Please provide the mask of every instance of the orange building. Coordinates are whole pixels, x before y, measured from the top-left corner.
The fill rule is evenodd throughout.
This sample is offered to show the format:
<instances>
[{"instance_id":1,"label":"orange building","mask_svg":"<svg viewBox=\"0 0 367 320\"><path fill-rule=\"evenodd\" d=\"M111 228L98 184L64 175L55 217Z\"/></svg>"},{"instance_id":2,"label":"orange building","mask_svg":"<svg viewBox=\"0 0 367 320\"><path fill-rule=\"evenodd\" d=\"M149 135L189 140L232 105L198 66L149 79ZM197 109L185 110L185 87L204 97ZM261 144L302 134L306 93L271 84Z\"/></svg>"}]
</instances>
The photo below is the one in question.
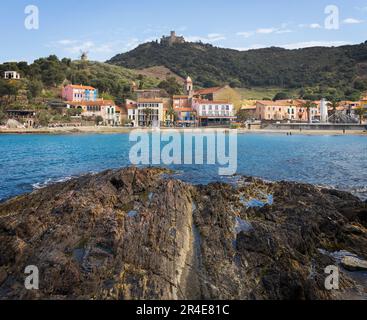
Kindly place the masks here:
<instances>
[{"instance_id":1,"label":"orange building","mask_svg":"<svg viewBox=\"0 0 367 320\"><path fill-rule=\"evenodd\" d=\"M256 112L255 112L257 120L270 121L290 121L309 122L307 109L303 107L304 100L295 99L297 100L289 100L267 101L257 101L256 106ZM311 118L314 119L318 117L320 113L319 108L319 103L316 102L316 107L312 108L310 111Z\"/></svg>"}]
</instances>

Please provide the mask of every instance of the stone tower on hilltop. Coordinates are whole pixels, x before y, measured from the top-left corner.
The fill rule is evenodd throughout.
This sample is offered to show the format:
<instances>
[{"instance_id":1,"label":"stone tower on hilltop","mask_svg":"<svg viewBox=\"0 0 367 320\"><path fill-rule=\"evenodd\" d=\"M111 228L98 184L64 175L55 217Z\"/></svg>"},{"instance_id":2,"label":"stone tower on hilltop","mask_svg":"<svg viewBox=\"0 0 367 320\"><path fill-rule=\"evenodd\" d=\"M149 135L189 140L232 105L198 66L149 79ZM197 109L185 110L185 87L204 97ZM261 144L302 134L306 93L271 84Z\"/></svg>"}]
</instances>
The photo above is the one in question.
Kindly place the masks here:
<instances>
[{"instance_id":1,"label":"stone tower on hilltop","mask_svg":"<svg viewBox=\"0 0 367 320\"><path fill-rule=\"evenodd\" d=\"M177 36L175 31L171 31L171 32L170 36L163 36L161 39L161 44L164 45L171 46L175 44L180 44L185 43L185 40L183 36Z\"/></svg>"}]
</instances>

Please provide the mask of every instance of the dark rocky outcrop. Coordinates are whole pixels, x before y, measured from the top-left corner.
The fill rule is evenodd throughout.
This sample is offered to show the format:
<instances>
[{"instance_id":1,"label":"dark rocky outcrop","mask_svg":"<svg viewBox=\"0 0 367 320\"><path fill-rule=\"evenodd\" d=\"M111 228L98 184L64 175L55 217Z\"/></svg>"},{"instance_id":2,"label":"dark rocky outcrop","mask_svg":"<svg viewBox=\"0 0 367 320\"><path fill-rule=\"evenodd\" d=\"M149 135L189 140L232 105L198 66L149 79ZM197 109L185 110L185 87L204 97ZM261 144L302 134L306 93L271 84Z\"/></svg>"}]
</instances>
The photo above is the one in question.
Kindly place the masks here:
<instances>
[{"instance_id":1,"label":"dark rocky outcrop","mask_svg":"<svg viewBox=\"0 0 367 320\"><path fill-rule=\"evenodd\" d=\"M128 168L79 178L12 199L0 205L0 299L303 299L340 299L353 297L360 298L366 297L367 283L341 267L340 291L327 291L324 286L326 266L340 263L334 252L349 252L363 259L367 259L367 205L348 193L288 182L270 183L240 176L233 185L216 183L204 186L193 186L171 178L163 169L144 169ZM29 291L24 288L25 267L29 265L37 265L40 273L40 290Z\"/></svg>"}]
</instances>

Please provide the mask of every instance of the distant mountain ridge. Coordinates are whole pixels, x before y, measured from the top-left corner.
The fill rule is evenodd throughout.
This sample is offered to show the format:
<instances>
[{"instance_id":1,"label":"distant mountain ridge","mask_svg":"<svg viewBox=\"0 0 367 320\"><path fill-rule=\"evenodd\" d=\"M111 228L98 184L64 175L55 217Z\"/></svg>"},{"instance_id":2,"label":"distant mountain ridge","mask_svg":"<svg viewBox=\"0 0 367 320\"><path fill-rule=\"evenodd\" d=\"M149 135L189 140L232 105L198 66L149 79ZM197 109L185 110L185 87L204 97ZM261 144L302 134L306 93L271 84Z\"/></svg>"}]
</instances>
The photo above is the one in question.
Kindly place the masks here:
<instances>
[{"instance_id":1,"label":"distant mountain ridge","mask_svg":"<svg viewBox=\"0 0 367 320\"><path fill-rule=\"evenodd\" d=\"M215 47L209 44L185 42L168 46L157 42L151 42L140 45L130 52L119 54L106 62L132 69L144 69L162 65L183 78L190 75L198 86L207 87L230 83L234 87L263 87L298 88L319 87L318 90L335 90L342 96L346 96L367 90L367 41L361 44L336 47L315 47L293 50L274 47L256 50L242 51Z\"/></svg>"}]
</instances>

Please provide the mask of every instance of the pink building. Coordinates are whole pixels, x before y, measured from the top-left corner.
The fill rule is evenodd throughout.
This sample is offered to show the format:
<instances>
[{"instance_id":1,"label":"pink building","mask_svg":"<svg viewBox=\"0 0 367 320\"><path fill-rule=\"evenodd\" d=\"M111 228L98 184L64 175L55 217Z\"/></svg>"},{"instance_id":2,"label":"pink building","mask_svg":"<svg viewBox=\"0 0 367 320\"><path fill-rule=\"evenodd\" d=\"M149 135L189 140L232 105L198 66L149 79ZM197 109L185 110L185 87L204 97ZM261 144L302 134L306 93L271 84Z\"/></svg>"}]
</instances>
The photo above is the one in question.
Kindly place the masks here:
<instances>
[{"instance_id":1,"label":"pink building","mask_svg":"<svg viewBox=\"0 0 367 320\"><path fill-rule=\"evenodd\" d=\"M96 101L98 98L98 90L90 86L76 85L68 85L63 88L62 93L62 98L67 101Z\"/></svg>"},{"instance_id":2,"label":"pink building","mask_svg":"<svg viewBox=\"0 0 367 320\"><path fill-rule=\"evenodd\" d=\"M308 111L302 104L306 101L300 100L279 100L277 101L257 101L256 105L256 109L255 113L258 120L275 121L291 121L308 122ZM316 106L310 110L310 115L313 120L319 115L319 105L315 101Z\"/></svg>"}]
</instances>

